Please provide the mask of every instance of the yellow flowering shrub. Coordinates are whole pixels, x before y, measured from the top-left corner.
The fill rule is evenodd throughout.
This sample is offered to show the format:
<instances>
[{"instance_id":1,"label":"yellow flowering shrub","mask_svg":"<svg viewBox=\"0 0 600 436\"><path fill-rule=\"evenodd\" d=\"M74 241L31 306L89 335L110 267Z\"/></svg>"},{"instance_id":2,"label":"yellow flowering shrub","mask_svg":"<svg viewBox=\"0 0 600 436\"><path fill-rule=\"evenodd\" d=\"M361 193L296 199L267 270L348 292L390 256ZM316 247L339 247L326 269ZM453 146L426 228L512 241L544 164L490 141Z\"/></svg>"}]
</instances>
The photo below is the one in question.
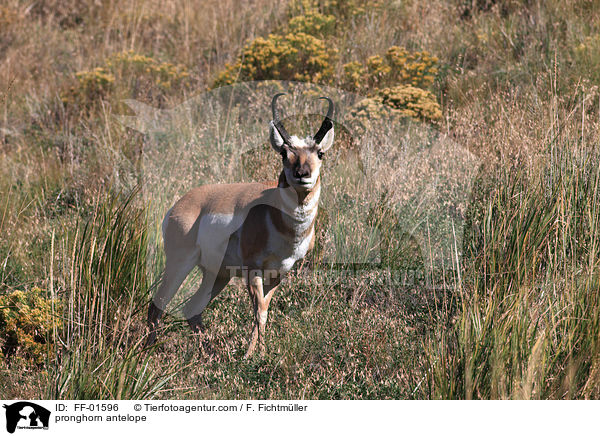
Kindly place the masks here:
<instances>
[{"instance_id":1,"label":"yellow flowering shrub","mask_svg":"<svg viewBox=\"0 0 600 436\"><path fill-rule=\"evenodd\" d=\"M234 62L226 65L225 69L218 74L212 85L213 88L245 81L276 80L287 80L329 84L338 83L347 90L362 93L368 97L355 106L353 113L358 121L384 117L408 117L421 120L434 121L441 118L441 111L435 97L428 89L432 85L438 71L437 67L438 59L426 51L409 51L402 47L392 46L382 55L373 55L363 62L353 61L343 65L341 74L334 78L334 63L337 59L337 49L328 47L336 44L326 43L324 38L335 37L335 24L347 22L348 18L363 12L366 7L376 7L381 3L359 0L293 0L290 5L291 18L286 29L290 32L284 35L271 34L266 38L259 37L247 44Z\"/></svg>"},{"instance_id":2,"label":"yellow flowering shrub","mask_svg":"<svg viewBox=\"0 0 600 436\"><path fill-rule=\"evenodd\" d=\"M438 59L426 51L410 52L403 47L391 46L383 56L379 55L371 56L364 65L358 62L353 62L343 65L342 84L346 89L355 91L368 92L374 88L391 87L401 84L410 85L414 87L426 89L432 84L438 71L437 67Z\"/></svg>"},{"instance_id":3,"label":"yellow flowering shrub","mask_svg":"<svg viewBox=\"0 0 600 436\"><path fill-rule=\"evenodd\" d=\"M364 72L364 67L360 62L354 61L343 65L342 82L342 86L347 89L356 90L362 87L362 83L365 79Z\"/></svg>"},{"instance_id":4,"label":"yellow flowering shrub","mask_svg":"<svg viewBox=\"0 0 600 436\"><path fill-rule=\"evenodd\" d=\"M370 88L377 88L387 81L387 79L390 74L392 67L385 62L384 58L378 55L368 57L366 64L365 73L366 73L364 77L366 78Z\"/></svg>"},{"instance_id":5,"label":"yellow flowering shrub","mask_svg":"<svg viewBox=\"0 0 600 436\"><path fill-rule=\"evenodd\" d=\"M314 9L302 15L296 16L290 19L287 27L290 33L303 33L320 38L330 36L334 33L336 20L335 16L322 14Z\"/></svg>"},{"instance_id":6,"label":"yellow flowering shrub","mask_svg":"<svg viewBox=\"0 0 600 436\"><path fill-rule=\"evenodd\" d=\"M158 98L173 89L178 89L189 85L189 73L183 65L176 65L166 62L160 62L153 58L130 51L123 51L115 54L106 59L103 66L87 71L82 71L75 74L76 82L62 97L64 104L73 104L83 107L90 108L99 100L108 98L110 95L117 94L117 98L139 98L150 100Z\"/></svg>"},{"instance_id":7,"label":"yellow flowering shrub","mask_svg":"<svg viewBox=\"0 0 600 436\"><path fill-rule=\"evenodd\" d=\"M94 100L106 96L112 89L114 85L115 79L114 75L109 72L104 68L99 67L89 71L84 71L76 73L78 84L78 88L72 87L71 90L75 93L88 100Z\"/></svg>"},{"instance_id":8,"label":"yellow flowering shrub","mask_svg":"<svg viewBox=\"0 0 600 436\"><path fill-rule=\"evenodd\" d=\"M437 66L439 59L426 51L409 52L404 48L396 46L392 46L387 51L385 55L386 62L391 68L390 72L387 78L388 82L409 84L415 87L426 88L432 85L438 70Z\"/></svg>"},{"instance_id":9,"label":"yellow flowering shrub","mask_svg":"<svg viewBox=\"0 0 600 436\"><path fill-rule=\"evenodd\" d=\"M321 83L328 83L333 75L333 68L332 63L336 56L336 49L327 48L323 41L311 35L299 32L282 35L270 34L266 39L260 37L245 46L241 54L234 63L228 64L215 80L212 87L226 86L239 81L266 80L288 80Z\"/></svg>"},{"instance_id":10,"label":"yellow flowering shrub","mask_svg":"<svg viewBox=\"0 0 600 436\"><path fill-rule=\"evenodd\" d=\"M372 97L364 99L357 103L351 112L353 117L364 124L368 124L370 120L410 118L425 121L436 121L440 119L442 115L440 107L434 96L430 91L415 87L411 85L398 85L390 88L384 88L380 90Z\"/></svg>"},{"instance_id":11,"label":"yellow flowering shrub","mask_svg":"<svg viewBox=\"0 0 600 436\"><path fill-rule=\"evenodd\" d=\"M442 114L439 106L434 95L430 91L415 87L411 85L399 85L394 87L382 89L378 94L381 99L383 104L392 108L393 112L399 115L424 120L437 120L441 118Z\"/></svg>"},{"instance_id":12,"label":"yellow flowering shrub","mask_svg":"<svg viewBox=\"0 0 600 436\"><path fill-rule=\"evenodd\" d=\"M137 78L142 78L154 84L165 91L182 84L189 78L189 74L184 66L172 64L167 62L160 62L151 57L139 54L131 50L118 53L110 57L106 61L106 67L109 69L118 73L120 77L133 76Z\"/></svg>"},{"instance_id":13,"label":"yellow flowering shrub","mask_svg":"<svg viewBox=\"0 0 600 436\"><path fill-rule=\"evenodd\" d=\"M0 357L4 358L8 355L21 355L39 364L43 362L52 348L51 335L53 328L60 328L62 322L52 314L52 302L40 288L34 288L29 291L25 292L19 290L0 296ZM55 306L55 311L59 310Z\"/></svg>"}]
</instances>

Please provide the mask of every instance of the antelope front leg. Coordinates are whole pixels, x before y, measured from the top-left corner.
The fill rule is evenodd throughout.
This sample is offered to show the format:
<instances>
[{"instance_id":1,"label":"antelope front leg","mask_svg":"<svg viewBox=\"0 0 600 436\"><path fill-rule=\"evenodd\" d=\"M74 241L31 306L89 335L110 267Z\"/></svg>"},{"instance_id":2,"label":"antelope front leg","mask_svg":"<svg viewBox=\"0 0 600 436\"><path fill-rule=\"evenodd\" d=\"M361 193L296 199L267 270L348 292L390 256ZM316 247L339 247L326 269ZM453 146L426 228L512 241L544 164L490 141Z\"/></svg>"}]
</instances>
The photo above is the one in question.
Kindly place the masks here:
<instances>
[{"instance_id":1,"label":"antelope front leg","mask_svg":"<svg viewBox=\"0 0 600 436\"><path fill-rule=\"evenodd\" d=\"M250 340L249 348L245 356L248 359L254 352L258 343L260 355L264 355L266 350L265 343L265 332L269 305L277 287L280 281L276 280L273 284L267 279L267 284L263 286L263 277L258 275L249 279L248 285L248 289L253 305L254 321L254 325Z\"/></svg>"},{"instance_id":2,"label":"antelope front leg","mask_svg":"<svg viewBox=\"0 0 600 436\"><path fill-rule=\"evenodd\" d=\"M261 355L265 355L265 333L267 322L267 318L269 311L269 305L279 285L279 279L267 278L267 282L263 285L263 277L258 275L248 279L248 292L252 301L254 320L254 327L250 336L250 343L245 357L248 358L253 354L257 344Z\"/></svg>"},{"instance_id":3,"label":"antelope front leg","mask_svg":"<svg viewBox=\"0 0 600 436\"><path fill-rule=\"evenodd\" d=\"M248 290L249 294L253 307L253 315L254 319L253 324L253 329L250 338L248 349L245 355L245 358L249 358L254 352L257 343L258 337L258 325L256 321L257 307L257 299L254 291L250 283L248 283Z\"/></svg>"},{"instance_id":4,"label":"antelope front leg","mask_svg":"<svg viewBox=\"0 0 600 436\"><path fill-rule=\"evenodd\" d=\"M264 348L264 324L266 323L267 313L267 305L266 307L263 291L263 280L259 274L248 279L248 291L253 305L254 325L253 330L251 334L249 346L245 356L245 358L251 357L255 350L258 342L261 353Z\"/></svg>"}]
</instances>

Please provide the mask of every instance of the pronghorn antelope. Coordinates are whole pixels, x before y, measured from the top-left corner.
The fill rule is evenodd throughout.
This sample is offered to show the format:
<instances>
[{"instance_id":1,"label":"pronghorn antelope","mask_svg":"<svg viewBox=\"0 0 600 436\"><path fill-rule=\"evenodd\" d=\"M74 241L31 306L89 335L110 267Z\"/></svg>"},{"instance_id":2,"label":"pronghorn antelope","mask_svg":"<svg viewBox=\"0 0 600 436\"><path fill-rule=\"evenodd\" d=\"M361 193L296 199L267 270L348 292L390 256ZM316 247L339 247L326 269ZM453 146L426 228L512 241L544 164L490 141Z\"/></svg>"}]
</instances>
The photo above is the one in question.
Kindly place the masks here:
<instances>
[{"instance_id":1,"label":"pronghorn antelope","mask_svg":"<svg viewBox=\"0 0 600 436\"><path fill-rule=\"evenodd\" d=\"M334 107L332 100L322 96L329 104L327 114L316 135L302 139L287 133L278 116L277 102L282 93L274 96L271 104L273 119L270 123L270 143L274 150L282 156L283 168L277 182L205 185L189 191L167 212L162 225L166 264L161 284L148 310L149 344L155 343L158 322L164 310L186 277L196 265L203 271L201 286L184 307L184 315L193 331L202 331L201 314L211 299L215 298L234 276L246 276L248 291L253 305L254 324L246 357L252 355L258 343L261 354L265 351L264 338L269 304L284 274L313 247L315 235L314 227L321 188L320 171L323 155L333 145L334 133L332 118Z\"/></svg>"}]
</instances>

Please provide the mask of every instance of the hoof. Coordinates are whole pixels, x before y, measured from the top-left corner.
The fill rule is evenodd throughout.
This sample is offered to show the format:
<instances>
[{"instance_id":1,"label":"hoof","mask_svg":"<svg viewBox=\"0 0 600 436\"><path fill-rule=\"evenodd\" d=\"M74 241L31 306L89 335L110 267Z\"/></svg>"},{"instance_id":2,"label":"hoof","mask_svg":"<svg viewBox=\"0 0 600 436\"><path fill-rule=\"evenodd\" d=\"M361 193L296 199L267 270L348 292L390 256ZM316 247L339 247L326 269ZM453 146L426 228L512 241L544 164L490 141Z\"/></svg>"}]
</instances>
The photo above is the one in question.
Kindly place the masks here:
<instances>
[{"instance_id":1,"label":"hoof","mask_svg":"<svg viewBox=\"0 0 600 436\"><path fill-rule=\"evenodd\" d=\"M244 359L249 359L253 356L255 352L256 346L252 344L250 344L250 345L246 352L244 356Z\"/></svg>"},{"instance_id":2,"label":"hoof","mask_svg":"<svg viewBox=\"0 0 600 436\"><path fill-rule=\"evenodd\" d=\"M144 348L148 348L152 346L156 343L156 339L157 335L155 331L151 331L146 339L144 346Z\"/></svg>"},{"instance_id":3,"label":"hoof","mask_svg":"<svg viewBox=\"0 0 600 436\"><path fill-rule=\"evenodd\" d=\"M204 327L202 323L201 316L202 315L197 315L187 320L190 327L193 333L201 333L204 331Z\"/></svg>"}]
</instances>

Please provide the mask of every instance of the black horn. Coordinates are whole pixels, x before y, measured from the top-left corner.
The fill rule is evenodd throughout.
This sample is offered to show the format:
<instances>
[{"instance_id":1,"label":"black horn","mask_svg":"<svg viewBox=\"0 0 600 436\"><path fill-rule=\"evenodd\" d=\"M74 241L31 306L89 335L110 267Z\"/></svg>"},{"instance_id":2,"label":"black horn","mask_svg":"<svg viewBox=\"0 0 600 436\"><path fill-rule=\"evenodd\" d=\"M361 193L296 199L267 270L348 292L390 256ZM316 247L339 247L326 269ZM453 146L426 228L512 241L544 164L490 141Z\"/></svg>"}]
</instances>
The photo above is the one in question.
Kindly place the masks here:
<instances>
[{"instance_id":1,"label":"black horn","mask_svg":"<svg viewBox=\"0 0 600 436\"><path fill-rule=\"evenodd\" d=\"M275 127L283 139L284 143L290 145L291 143L290 135L288 134L280 120L276 105L276 101L281 95L285 95L285 93L277 93L273 98L271 103L273 119L273 123Z\"/></svg>"},{"instance_id":2,"label":"black horn","mask_svg":"<svg viewBox=\"0 0 600 436\"><path fill-rule=\"evenodd\" d=\"M323 120L322 124L317 132L314 136L314 140L318 145L322 141L327 132L333 127L333 123L332 118L334 110L334 106L333 102L330 98L326 97L321 97L318 99L323 99L328 101L329 107L328 105L328 110L324 120Z\"/></svg>"}]
</instances>

